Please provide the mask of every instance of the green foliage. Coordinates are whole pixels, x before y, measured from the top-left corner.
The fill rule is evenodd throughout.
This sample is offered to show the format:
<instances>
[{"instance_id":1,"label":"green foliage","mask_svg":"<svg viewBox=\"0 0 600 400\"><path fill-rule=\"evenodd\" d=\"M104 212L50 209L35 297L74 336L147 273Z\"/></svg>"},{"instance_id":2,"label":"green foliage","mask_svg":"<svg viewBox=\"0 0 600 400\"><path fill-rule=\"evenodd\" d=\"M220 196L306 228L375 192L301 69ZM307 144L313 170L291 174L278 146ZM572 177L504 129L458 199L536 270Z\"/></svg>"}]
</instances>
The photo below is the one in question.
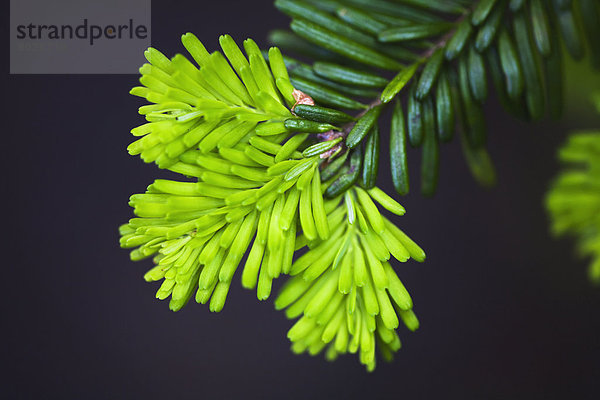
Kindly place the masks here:
<instances>
[{"instance_id":1,"label":"green foliage","mask_svg":"<svg viewBox=\"0 0 600 400\"><path fill-rule=\"evenodd\" d=\"M269 298L272 280L290 268L298 227L311 239L328 237L329 229L325 215L318 165L321 161L319 149L301 152L308 134L292 133L286 121L295 120L285 102L293 104L293 90L280 54L276 48L270 49L270 69L255 43L250 39L244 42L246 57L229 36L221 36L220 43L233 69L220 52L208 53L195 35L185 34L182 41L200 68L194 66L179 54L170 60L153 48L146 52L149 63L141 68L143 87L134 88L131 93L143 96L155 104L141 107L140 111L149 122L133 130L134 136L143 131L144 136L129 146L131 154L140 154L145 162L156 161L158 166L194 178L190 181L156 180L145 193L131 196L130 203L137 217L121 228L121 246L133 249L131 256L134 261L153 256L156 266L144 276L147 281L164 281L156 294L159 299L171 297L170 308L178 311L195 292L197 303L210 302L210 309L217 312L223 308L232 278L247 249L252 245L242 275L242 286L256 289L260 300Z\"/></svg>"},{"instance_id":2,"label":"green foliage","mask_svg":"<svg viewBox=\"0 0 600 400\"><path fill-rule=\"evenodd\" d=\"M361 134L369 135L369 168L361 169L354 164L362 164L361 152L352 152L350 168L339 168L350 152L343 146L342 128L332 125L352 123L356 119L345 113L310 104L312 100L294 88L289 79L284 59L276 47L268 51L268 64L255 42L249 39L244 42L245 56L230 36L221 36L220 41L222 52L209 53L196 37L189 33L181 38L197 67L180 54L170 59L152 47L145 53L149 62L140 69L142 85L130 91L152 103L141 107L140 112L149 122L132 130L133 135L142 137L128 147L130 153L188 178L181 180L157 179L141 194L132 195L129 203L136 217L120 227L121 247L133 249L130 257L136 261L152 257L155 265L144 277L148 282L161 281L156 297L162 300L170 298L169 308L177 312L192 298L217 312L222 310L236 270L242 264L241 282L243 287L256 290L258 300L265 300L270 296L273 280L284 274L297 275L303 264L308 285L320 286L341 271L329 256L333 250L343 256L355 246L349 242L351 236L364 253L374 277L365 269L360 281L346 280L335 299L347 295L347 287L356 292L372 278L376 284L369 293L380 301L382 311L363 308L361 297L366 288L352 300L355 308L346 310L347 335L353 338L351 343L329 351L328 356L361 348L361 361L371 369L375 366L375 329L379 331L380 348L387 358L400 346L394 330L398 319L387 294L401 307L398 312L412 330L416 328L416 319L406 298L405 289L387 262L390 253L403 262L412 257L423 262L424 252L401 231L380 215L373 199L391 212L402 215L405 209L374 186L377 175L378 135L373 121ZM321 330L316 325L314 330L303 329L312 339L296 337L294 349L324 347L326 343L316 336ZM316 309L314 304L325 306L328 300L323 293L311 290L308 319ZM352 72L363 80L363 86L382 86L383 82L374 76ZM324 249L328 256L308 265L305 261ZM345 277L355 269L346 256L343 267ZM294 262L295 251L306 246L312 249ZM370 192L354 186L362 170L362 185ZM322 65L328 72L337 71L337 65ZM343 233L347 239L342 252L339 239Z\"/></svg>"},{"instance_id":3,"label":"green foliage","mask_svg":"<svg viewBox=\"0 0 600 400\"><path fill-rule=\"evenodd\" d=\"M589 269L589 276L595 283L600 284L600 131L575 132L569 136L567 142L559 149L558 156L564 167L563 171L558 175L546 197L546 206L551 218L552 233L558 236L567 235L576 237L579 253L584 256L588 256L592 259Z\"/></svg>"},{"instance_id":4,"label":"green foliage","mask_svg":"<svg viewBox=\"0 0 600 400\"><path fill-rule=\"evenodd\" d=\"M412 300L404 286L388 262L391 257L403 263L412 258L420 262L424 261L425 253L399 229L379 213L373 199L394 214L403 215L405 209L376 187L367 191L357 187L345 192L343 200L337 199L338 206L332 207L327 216L330 226L335 227L330 237L326 240L313 241L302 237L298 240L308 243L308 250L294 262L289 273L294 277L287 282L275 301L276 309L286 309L287 318L301 317L288 332L288 337L293 343L292 350L297 353L308 352L314 356L327 347L326 358L333 361L340 354L359 352L359 361L372 371L375 366L375 348L378 347L385 360L391 360L393 353L400 348L400 340L396 332L400 319L412 332L418 328L418 321L412 310Z\"/></svg>"},{"instance_id":5,"label":"green foliage","mask_svg":"<svg viewBox=\"0 0 600 400\"><path fill-rule=\"evenodd\" d=\"M180 175L179 179L156 179L143 194L131 195L130 204L136 217L120 227L121 247L132 249L131 260L153 259L155 266L145 274L146 281L162 281L156 298L170 300L170 309L178 311L193 297L212 311L222 311L237 268L242 264L241 283L246 289L256 289L258 300L270 297L273 280L284 274L292 275L277 298L275 306L298 320L288 333L293 352L316 354L327 348L326 357L331 360L344 353L359 353L359 361L371 371L375 366L376 346L387 361L401 347L397 331L400 319L410 331L418 328L411 298L388 260L424 262L425 254L406 234L381 215L377 204L395 215L404 215L404 208L377 187L381 141L389 140L392 180L398 194L408 194L407 146L421 148L421 192L433 196L438 185L440 146L459 136L466 161L478 182L489 187L495 182L495 171L486 148L487 136L483 105L490 94L490 80L504 108L521 119L537 120L547 113L559 116L562 102L562 52L559 37L572 57L579 60L589 46L592 64L599 68L598 28L600 5L595 0L552 1L551 7L539 0L428 1L424 0L275 0L275 6L292 18L291 31L274 31L269 38L285 50L310 59L310 63L282 55L277 46L263 52L251 38L244 41L243 52L228 34L219 38L222 51L209 52L193 34L183 34L182 42L196 64L179 54L170 59L152 47L145 53L148 63L141 67L140 85L130 92L150 102L138 109L148 122L130 131L139 138L128 147L129 153ZM581 250L597 257L592 272L600 277L600 251L597 196L592 200L591 191L598 189L598 135L580 135L563 152L570 161L585 161L588 169L564 173L547 203L556 220L557 231L581 234ZM390 134L380 130L386 107L393 103ZM576 197L572 193L574 183L579 184Z\"/></svg>"},{"instance_id":6,"label":"green foliage","mask_svg":"<svg viewBox=\"0 0 600 400\"><path fill-rule=\"evenodd\" d=\"M455 131L459 132L466 161L475 179L485 187L495 183L495 171L487 150L486 124L482 106L489 96L489 80L493 82L497 96L508 112L522 119L536 121L548 114L558 118L562 109L562 44L573 58L579 61L588 47L592 64L599 69L600 4L593 0L559 1L526 0L520 1L496 0L467 1L463 0L436 1L397 0L275 0L275 6L293 19L290 32L276 31L270 39L285 50L313 59L313 66L289 59L286 65L301 65L290 69L291 80L302 79L303 89L325 104L342 109L359 109L342 105L353 100L368 105L369 111L361 113L354 129L347 135L346 144L349 148L363 147L367 133L363 127L377 126L381 106L398 99L405 118L398 118L399 111L394 111L395 129L389 136L393 156L391 170L396 188L400 194L408 193L408 175L406 171L405 151L398 151L398 131L406 135L411 146L422 149L421 191L429 196L435 192L439 166L440 144L451 141ZM386 78L388 83L379 91L352 93L365 87L380 88ZM329 95L331 91L343 92L344 103ZM394 71L396 76L389 76L388 70ZM374 118L372 111L376 109L378 115Z\"/></svg>"},{"instance_id":7,"label":"green foliage","mask_svg":"<svg viewBox=\"0 0 600 400\"><path fill-rule=\"evenodd\" d=\"M209 53L195 36L188 33L182 37L182 41L200 68L196 67L182 55L176 55L170 60L156 49L150 48L144 53L149 62L140 68L142 86L133 88L131 94L145 98L152 104L140 107L139 113L144 115L148 123L133 129L132 134L141 138L128 147L129 154L138 155L146 162L155 162L160 168L169 169L186 175L199 177L200 169L193 163L187 163L180 158L189 150L197 147L203 154L222 148L232 148L239 143L243 143L255 128L261 132L261 128L281 126L279 130L262 131L263 135L285 134L288 130L281 125L292 115L285 102L293 104L292 87L278 49L271 50L271 64L272 74L255 42L250 39L244 42L248 60L229 36L222 36L220 42L233 67L229 64L221 52Z\"/></svg>"}]
</instances>

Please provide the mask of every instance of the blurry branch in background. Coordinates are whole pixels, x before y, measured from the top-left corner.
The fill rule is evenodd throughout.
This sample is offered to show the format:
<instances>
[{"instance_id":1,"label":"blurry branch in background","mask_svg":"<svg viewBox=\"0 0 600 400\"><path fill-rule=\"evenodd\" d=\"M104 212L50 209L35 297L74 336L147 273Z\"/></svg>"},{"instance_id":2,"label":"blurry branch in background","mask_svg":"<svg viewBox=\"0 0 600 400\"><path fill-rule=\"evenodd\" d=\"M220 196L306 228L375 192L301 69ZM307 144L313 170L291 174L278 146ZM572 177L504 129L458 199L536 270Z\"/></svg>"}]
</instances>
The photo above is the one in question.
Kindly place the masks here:
<instances>
[{"instance_id":1,"label":"blurry branch in background","mask_svg":"<svg viewBox=\"0 0 600 400\"><path fill-rule=\"evenodd\" d=\"M562 165L562 170L553 183L546 197L546 205L551 221L552 233L558 236L567 235L575 237L579 254L592 258L589 270L589 276L596 284L600 284L600 128L595 130L574 132L569 135L566 142L558 151L558 157ZM596 92L593 101L600 115L600 92ZM597 121L600 127L600 117Z\"/></svg>"}]
</instances>

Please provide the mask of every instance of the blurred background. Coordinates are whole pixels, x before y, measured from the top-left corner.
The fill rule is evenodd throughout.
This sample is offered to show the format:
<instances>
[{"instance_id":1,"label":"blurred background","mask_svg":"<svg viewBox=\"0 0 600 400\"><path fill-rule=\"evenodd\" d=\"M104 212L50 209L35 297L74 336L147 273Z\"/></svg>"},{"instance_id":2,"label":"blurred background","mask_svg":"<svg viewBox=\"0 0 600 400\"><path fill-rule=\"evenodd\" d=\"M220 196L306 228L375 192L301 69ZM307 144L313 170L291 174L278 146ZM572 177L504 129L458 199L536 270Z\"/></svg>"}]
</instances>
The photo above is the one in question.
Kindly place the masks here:
<instances>
[{"instance_id":1,"label":"blurred background","mask_svg":"<svg viewBox=\"0 0 600 400\"><path fill-rule=\"evenodd\" d=\"M591 89L600 89L600 79L582 65L568 65L568 105L564 121L529 124L510 118L493 99L487 105L490 151L498 170L499 184L491 190L481 190L470 176L457 141L443 147L439 190L434 199L425 199L418 193L419 151L409 153L413 192L400 200L408 213L395 221L428 252L427 262L394 265L413 298L422 327L415 333L400 329L403 346L392 364L380 362L374 373L367 373L353 354L329 364L322 356L292 355L286 335L292 323L268 301L258 302L254 294L234 284L223 312L214 314L193 302L177 314L168 310L168 304L153 298L158 286L141 279L151 262L131 263L128 252L119 248L117 227L133 215L127 204L129 194L143 192L152 179L171 175L128 155L125 148L133 140L128 131L144 121L136 112L142 101L127 92L138 81L135 75L9 75L7 59L1 64L4 119L2 146L3 191L3 273L1 313L2 369L0 393L4 399L114 399L275 398L298 399L314 398L501 399L597 399L600 394L600 290L587 280L587 261L575 258L572 241L550 237L542 198L559 167L554 154L571 129L600 127L600 120L588 100ZM265 47L268 30L287 27L288 19L274 9L270 1L253 2L224 0L216 1L153 1L152 44L168 55L185 51L179 40L182 33L192 31L213 51L220 33L229 33L239 42L250 36ZM391 192L388 160L382 159L380 186ZM8 13L3 13L3 21L8 27Z\"/></svg>"}]
</instances>

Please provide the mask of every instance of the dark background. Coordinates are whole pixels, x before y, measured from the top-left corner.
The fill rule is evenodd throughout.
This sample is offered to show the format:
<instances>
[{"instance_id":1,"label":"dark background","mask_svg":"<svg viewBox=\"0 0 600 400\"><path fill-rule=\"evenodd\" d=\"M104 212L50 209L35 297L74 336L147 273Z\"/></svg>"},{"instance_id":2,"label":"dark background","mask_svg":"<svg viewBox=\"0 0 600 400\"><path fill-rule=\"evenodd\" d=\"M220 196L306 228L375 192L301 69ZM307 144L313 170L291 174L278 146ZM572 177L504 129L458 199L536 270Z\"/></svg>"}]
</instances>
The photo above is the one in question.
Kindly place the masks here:
<instances>
[{"instance_id":1,"label":"dark background","mask_svg":"<svg viewBox=\"0 0 600 400\"><path fill-rule=\"evenodd\" d=\"M214 314L194 302L177 314L169 311L166 303L153 299L157 286L142 281L150 262L130 263L127 251L119 249L117 227L132 215L127 203L128 195L141 191L158 175L156 167L129 156L124 148L132 141L128 131L144 121L135 113L141 101L127 93L138 77L131 75L60 76L9 76L6 46L2 66L2 196L4 200L2 223L1 345L3 370L0 380L0 396L9 399L321 398L516 399L593 399L600 393L600 289L592 287L586 277L587 263L574 257L571 241L551 239L541 199L556 171L555 150L571 127L600 126L600 119L525 124L506 116L492 100L488 105L491 154L498 168L499 184L492 191L481 190L471 179L456 142L443 148L439 191L435 199L423 199L418 192L418 152L412 152L413 193L401 200L409 212L396 220L428 253L427 263L394 265L414 299L421 326L415 334L401 329L403 347L392 364L380 363L374 373L368 374L352 354L330 364L321 357L292 355L285 334L291 323L268 302L258 303L254 294L234 284L223 313ZM250 35L264 45L268 29L286 26L288 19L274 10L270 1L210 1L153 2L152 45L171 55L184 50L178 39L185 31L193 31L213 50L220 33L231 33L238 42ZM388 190L389 174L384 160L380 184ZM8 27L8 1L2 22Z\"/></svg>"}]
</instances>

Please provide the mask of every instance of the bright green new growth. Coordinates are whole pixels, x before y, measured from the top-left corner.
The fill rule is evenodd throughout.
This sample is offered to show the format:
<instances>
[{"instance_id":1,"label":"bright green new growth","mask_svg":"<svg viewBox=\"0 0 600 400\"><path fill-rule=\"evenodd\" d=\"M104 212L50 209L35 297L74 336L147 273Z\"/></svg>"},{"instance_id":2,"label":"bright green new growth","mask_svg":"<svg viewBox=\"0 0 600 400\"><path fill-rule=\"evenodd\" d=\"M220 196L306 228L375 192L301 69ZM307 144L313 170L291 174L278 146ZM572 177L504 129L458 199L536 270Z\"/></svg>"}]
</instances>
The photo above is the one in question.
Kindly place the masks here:
<instances>
[{"instance_id":1,"label":"bright green new growth","mask_svg":"<svg viewBox=\"0 0 600 400\"><path fill-rule=\"evenodd\" d=\"M220 311L223 307L233 276L247 249L251 249L242 274L242 286L256 289L260 300L269 298L272 280L291 267L297 228L301 228L307 237L325 239L329 234L323 203L318 166L321 160L318 150L305 157L299 150L309 135L289 133L283 122L292 116L284 101L293 104L292 90L280 53L275 47L270 50L270 69L255 43L249 39L244 42L247 59L229 36L221 36L220 43L233 69L219 51L209 54L194 35L187 33L181 40L201 68L196 67L179 54L170 60L153 48L145 52L150 63L141 67L143 87L133 88L132 94L142 95L155 104L141 107L140 111L150 122L133 130L134 135L145 135L128 147L131 154L140 154L146 162L156 161L157 165L193 178L193 181L156 180L145 193L131 196L130 203L137 217L121 228L121 246L134 249L131 254L133 261L153 256L156 266L144 276L147 281L164 281L156 294L160 300L171 296L170 309L179 311L194 294L198 303L210 303L210 311Z\"/></svg>"},{"instance_id":2,"label":"bright green new growth","mask_svg":"<svg viewBox=\"0 0 600 400\"><path fill-rule=\"evenodd\" d=\"M589 276L595 283L600 284L600 131L593 132L580 132L570 135L566 143L558 153L560 161L565 165L565 170L561 172L555 181L546 197L546 206L551 217L552 231L555 235L570 235L576 237L578 244L578 249L581 255L588 256L592 259L589 269Z\"/></svg>"},{"instance_id":3,"label":"bright green new growth","mask_svg":"<svg viewBox=\"0 0 600 400\"><path fill-rule=\"evenodd\" d=\"M122 248L130 248L133 261L152 257L156 266L145 275L147 281L163 281L156 295L160 299L170 298L170 309L178 311L193 297L212 311L222 311L235 272L246 255L241 275L242 287L256 289L259 300L270 297L272 281L282 274L294 274L275 302L290 318L301 317L288 334L294 351L315 354L327 347L327 359L335 359L338 354L359 352L361 362L370 370L374 369L376 344L386 360L401 347L396 331L400 318L411 331L418 327L409 295L387 260L425 260L423 251L379 212L375 202L394 214L403 215L403 207L376 187L381 139L389 140L392 180L398 194L408 194L407 146L422 147L421 191L431 196L436 190L441 145L459 136L467 164L478 182L488 187L495 182L495 170L486 149L486 132L483 105L489 94L488 82L492 81L501 104L514 116L535 121L546 113L558 117L562 104L562 42L573 58L579 60L589 47L593 66L600 67L600 4L595 0L483 0L476 2L465 0L276 0L275 6L292 18L291 31L274 31L270 38L281 48L313 59L312 65L282 55L277 47L263 53L253 40L245 40L242 51L229 35L220 36L221 51L210 53L192 33L181 39L196 64L179 54L170 59L151 47L145 54L149 62L141 67L141 85L130 92L151 102L138 110L148 122L131 131L138 139L127 148L130 154L186 177L183 181L158 179L144 193L131 196L130 202L136 216L120 228ZM597 221L591 193L598 169L589 152L598 151L593 134L574 140L569 150L588 163L588 170L570 171L558 180L548 202L559 231L580 234L583 251L599 259L598 226L587 222ZM393 103L390 133L380 131L380 120ZM594 261L592 275L600 276L600 261ZM309 250L294 260L294 252L307 246Z\"/></svg>"},{"instance_id":4,"label":"bright green new growth","mask_svg":"<svg viewBox=\"0 0 600 400\"><path fill-rule=\"evenodd\" d=\"M142 137L128 147L129 154L138 155L146 162L155 162L160 167L189 176L198 176L199 171L196 165L181 160L189 149L196 148L203 153L212 153L223 148L233 148L239 144L244 144L256 130L258 134L271 135L283 134L288 131L283 126L284 121L293 116L286 105L293 104L292 88L279 52L275 47L271 51L271 70L267 64L255 42L250 39L244 41L245 57L230 36L221 36L220 42L227 59L219 52L209 53L202 44L192 33L182 36L182 42L198 65L193 65L187 58L179 54L170 59L152 47L145 52L148 63L140 67L142 87L132 88L131 94L145 98L153 104L140 107L139 111L149 122L133 129L131 134ZM280 129L272 129L276 125Z\"/></svg>"},{"instance_id":5,"label":"bright green new growth","mask_svg":"<svg viewBox=\"0 0 600 400\"><path fill-rule=\"evenodd\" d=\"M341 342L328 353L330 358L339 353L361 349L361 360L370 370L375 366L375 343L379 340L382 353L388 360L401 344L394 330L398 324L398 314L413 331L418 323L412 312L412 301L387 261L391 255L403 262L412 257L423 262L425 255L419 247L381 215L372 199L391 212L402 216L404 208L374 185L377 172L362 180L367 191L355 186L356 177L340 186L335 183L348 174L335 166L350 154L343 144L344 134L341 128L319 120L334 118L338 122L349 123L355 118L334 110L302 104L303 93L296 91L289 80L283 57L277 48L270 48L267 62L255 43L249 39L244 42L245 56L229 36L222 36L219 40L225 56L218 52L210 54L196 37L188 33L181 40L198 65L194 65L181 54L169 59L153 48L145 52L149 62L140 69L142 86L131 91L153 103L139 109L149 122L131 131L140 138L127 148L131 154L187 177L185 181L157 179L141 194L132 195L129 202L136 216L120 228L122 248L132 248L131 258L138 261L152 256L156 265L143 276L148 281L163 281L155 296L162 300L170 297L169 307L177 312L193 297L200 304L210 303L210 310L218 312L223 309L234 274L246 255L241 276L242 287L256 289L258 300L268 299L273 281L282 274L298 274L303 264L304 276L319 286L325 281L337 294L335 300L355 294L343 310L346 335L352 340L345 345ZM308 319L328 305L330 299L315 290L301 297L311 302L305 313ZM305 326L302 331L313 338L323 332L321 320L312 331ZM378 142L372 139L368 148L373 163L377 162ZM328 255L308 265L306 260L325 247ZM317 343L297 339L293 351L300 351L303 342L313 351ZM306 245L314 250L294 261L294 252ZM327 281L332 275L343 271L334 287ZM350 155L354 162L360 162L359 149ZM372 125L363 134L375 138ZM373 77L367 77L365 82L382 83ZM351 163L352 175L361 170ZM296 302L290 309L298 309L300 303ZM292 111L299 102L298 114ZM346 204L339 205L343 194Z\"/></svg>"},{"instance_id":6,"label":"bright green new growth","mask_svg":"<svg viewBox=\"0 0 600 400\"><path fill-rule=\"evenodd\" d=\"M333 361L339 354L359 352L359 361L371 371L375 366L375 349L377 344L384 359L391 360L394 352L400 348L400 339L395 331L401 319L412 332L418 328L418 321L412 310L412 299L388 261L392 257L401 262L406 262L410 257L420 262L424 261L425 253L405 234L380 214L373 200L395 214L403 215L405 209L376 187L368 191L357 187L344 193L343 197L329 201L327 218L331 227L335 227L327 240L311 240L301 236L298 241L307 243L308 250L293 263L290 272L294 277L287 282L275 301L276 309L286 308L288 318L301 317L288 332L288 337L293 343L292 350L297 353L308 352L313 356L326 348L326 358Z\"/></svg>"}]
</instances>

